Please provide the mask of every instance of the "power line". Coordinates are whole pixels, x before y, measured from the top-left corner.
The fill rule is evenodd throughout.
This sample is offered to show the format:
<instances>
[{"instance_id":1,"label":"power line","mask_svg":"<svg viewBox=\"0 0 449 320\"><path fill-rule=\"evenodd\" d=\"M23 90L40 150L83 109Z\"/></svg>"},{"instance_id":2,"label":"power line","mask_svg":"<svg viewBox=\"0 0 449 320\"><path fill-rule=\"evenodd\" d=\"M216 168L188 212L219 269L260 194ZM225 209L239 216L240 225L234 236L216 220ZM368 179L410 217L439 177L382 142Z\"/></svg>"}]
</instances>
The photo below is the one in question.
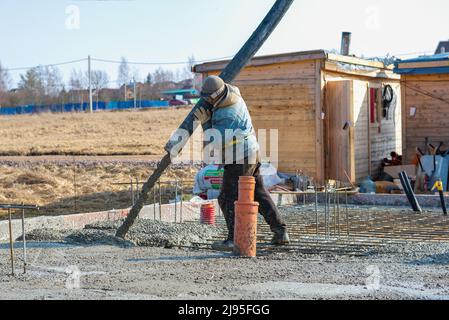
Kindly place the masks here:
<instances>
[{"instance_id":1,"label":"power line","mask_svg":"<svg viewBox=\"0 0 449 320\"><path fill-rule=\"evenodd\" d=\"M190 63L190 61L174 62L140 62L126 61L127 64L134 65L181 65ZM117 64L121 64L122 62L123 61L116 60L104 59L96 58L92 58L92 61L111 63ZM204 60L194 61L196 63L203 63L218 60L224 60L229 59L234 57L232 56L227 56L229 57L213 58Z\"/></svg>"},{"instance_id":2,"label":"power line","mask_svg":"<svg viewBox=\"0 0 449 320\"><path fill-rule=\"evenodd\" d=\"M10 68L6 68L3 70L10 71L16 71L27 70L32 69L38 67L51 67L65 65L77 63L85 61L87 61L87 58L83 58L85 59L81 59L69 61L58 63L45 65L41 65L29 67L22 67Z\"/></svg>"},{"instance_id":3,"label":"power line","mask_svg":"<svg viewBox=\"0 0 449 320\"><path fill-rule=\"evenodd\" d=\"M88 61L88 57L80 59L51 64L22 67L5 68L2 70L9 71L18 71L29 70L38 67L52 67L73 64ZM162 65L182 65L190 63L190 61L168 62L141 62L127 61L127 64L134 65L151 65L155 66ZM91 61L110 63L119 64L123 61L117 60L97 58L92 58ZM226 56L228 57L213 58L196 61L193 63L202 63L219 60L224 60L233 58L233 56Z\"/></svg>"},{"instance_id":4,"label":"power line","mask_svg":"<svg viewBox=\"0 0 449 320\"><path fill-rule=\"evenodd\" d=\"M435 52L430 50L428 51L424 51L409 53L396 54L392 55L395 57L406 56L412 56L423 55L432 54Z\"/></svg>"},{"instance_id":5,"label":"power line","mask_svg":"<svg viewBox=\"0 0 449 320\"><path fill-rule=\"evenodd\" d=\"M38 67L52 67L73 64L87 61L89 59L87 58L80 59L51 64L25 67L21 67L5 68L2 70L9 71L20 71L32 69ZM163 62L151 62L127 61L127 64L132 65L149 65L153 66L164 65L184 65L190 63L190 61L185 61ZM204 63L214 61L225 60L233 58L233 56L225 56L227 57L213 58L193 61L196 63ZM391 57L410 56L424 54L433 53L433 51L419 51L421 52L395 54ZM92 61L108 63L119 64L123 62L119 60L97 58L91 58Z\"/></svg>"}]
</instances>

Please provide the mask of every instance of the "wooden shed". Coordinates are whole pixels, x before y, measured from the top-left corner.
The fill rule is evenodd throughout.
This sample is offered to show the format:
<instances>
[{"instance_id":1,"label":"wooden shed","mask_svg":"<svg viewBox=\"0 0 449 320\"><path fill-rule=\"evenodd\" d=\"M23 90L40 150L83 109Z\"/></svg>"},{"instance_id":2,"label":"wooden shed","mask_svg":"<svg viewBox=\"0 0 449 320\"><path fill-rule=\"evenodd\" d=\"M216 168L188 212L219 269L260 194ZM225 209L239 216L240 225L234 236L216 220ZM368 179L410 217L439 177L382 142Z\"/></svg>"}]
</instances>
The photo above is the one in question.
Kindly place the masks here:
<instances>
[{"instance_id":1,"label":"wooden shed","mask_svg":"<svg viewBox=\"0 0 449 320\"><path fill-rule=\"evenodd\" d=\"M403 131L403 139L404 153L409 162L416 156L416 148L418 147L425 152L426 148L426 140L433 145L437 145L441 142L444 142L444 149L449 149L449 53L446 53L406 60L396 62L394 71L401 75L402 89Z\"/></svg>"},{"instance_id":2,"label":"wooden shed","mask_svg":"<svg viewBox=\"0 0 449 320\"><path fill-rule=\"evenodd\" d=\"M255 57L243 70L233 84L239 87L248 106L256 129L278 130L279 148L278 155L279 159L278 168L280 172L293 173L300 171L322 183L328 179L344 181L360 182L369 175L377 175L380 162L393 151L402 152L401 110L400 105L401 94L399 76L394 74L391 67L387 67L382 63L349 56L342 56L328 53L322 50ZM194 71L204 76L218 75L229 61L217 61L194 66ZM382 98L383 88L389 84L393 90L394 96L389 109L384 113Z\"/></svg>"}]
</instances>

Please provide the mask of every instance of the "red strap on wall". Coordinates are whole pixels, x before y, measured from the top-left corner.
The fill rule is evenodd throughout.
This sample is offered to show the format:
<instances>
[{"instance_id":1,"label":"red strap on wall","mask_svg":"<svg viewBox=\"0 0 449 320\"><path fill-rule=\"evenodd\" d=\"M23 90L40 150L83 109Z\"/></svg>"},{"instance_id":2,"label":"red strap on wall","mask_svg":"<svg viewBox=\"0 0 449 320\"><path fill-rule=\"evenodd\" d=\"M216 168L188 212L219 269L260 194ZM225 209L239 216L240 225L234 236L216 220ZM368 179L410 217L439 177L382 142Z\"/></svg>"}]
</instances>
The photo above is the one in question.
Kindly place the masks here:
<instances>
[{"instance_id":1,"label":"red strap on wall","mask_svg":"<svg viewBox=\"0 0 449 320\"><path fill-rule=\"evenodd\" d=\"M376 121L376 102L377 98L376 95L376 91L374 88L370 88L370 123L375 123Z\"/></svg>"}]
</instances>

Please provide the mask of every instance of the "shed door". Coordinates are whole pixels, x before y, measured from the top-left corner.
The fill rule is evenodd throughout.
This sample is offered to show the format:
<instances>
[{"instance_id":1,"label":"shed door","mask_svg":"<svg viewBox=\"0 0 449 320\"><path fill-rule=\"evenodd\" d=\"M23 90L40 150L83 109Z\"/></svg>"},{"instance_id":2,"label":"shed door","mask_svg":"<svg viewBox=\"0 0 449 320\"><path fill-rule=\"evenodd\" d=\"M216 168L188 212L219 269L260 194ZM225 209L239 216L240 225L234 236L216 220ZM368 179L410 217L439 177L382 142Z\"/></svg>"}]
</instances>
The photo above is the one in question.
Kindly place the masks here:
<instances>
[{"instance_id":1,"label":"shed door","mask_svg":"<svg viewBox=\"0 0 449 320\"><path fill-rule=\"evenodd\" d=\"M355 182L354 151L353 137L354 133L352 114L353 104L352 94L353 90L353 81L333 81L326 84L326 114L325 118L326 142L326 171L327 179L335 180L343 182L348 182L348 176L351 180L351 182Z\"/></svg>"}]
</instances>

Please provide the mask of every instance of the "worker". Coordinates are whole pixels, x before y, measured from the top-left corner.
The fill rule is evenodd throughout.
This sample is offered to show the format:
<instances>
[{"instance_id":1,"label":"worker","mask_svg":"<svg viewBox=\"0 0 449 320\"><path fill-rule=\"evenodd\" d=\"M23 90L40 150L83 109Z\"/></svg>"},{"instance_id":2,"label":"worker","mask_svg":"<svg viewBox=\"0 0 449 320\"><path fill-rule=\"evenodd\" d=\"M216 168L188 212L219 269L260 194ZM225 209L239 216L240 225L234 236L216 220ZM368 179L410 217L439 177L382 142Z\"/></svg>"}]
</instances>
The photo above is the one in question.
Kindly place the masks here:
<instances>
[{"instance_id":1,"label":"worker","mask_svg":"<svg viewBox=\"0 0 449 320\"><path fill-rule=\"evenodd\" d=\"M263 179L260 173L259 147L248 109L237 87L225 83L219 76L209 76L204 82L201 93L202 98L209 104L209 108L201 106L195 113L195 118L202 124L203 130L213 129L221 133L222 139L221 151L222 164L224 168L223 182L218 201L225 218L228 231L227 240L213 243L213 249L221 251L232 251L234 240L235 203L238 199L238 184L240 176L254 176L256 181L255 194L255 199L259 204L259 209L265 220L270 226L271 230L274 234L272 245L285 245L290 243L286 225L282 219L279 212L270 195L264 186ZM227 130L229 136L229 129L235 133L231 138L227 138Z\"/></svg>"}]
</instances>

